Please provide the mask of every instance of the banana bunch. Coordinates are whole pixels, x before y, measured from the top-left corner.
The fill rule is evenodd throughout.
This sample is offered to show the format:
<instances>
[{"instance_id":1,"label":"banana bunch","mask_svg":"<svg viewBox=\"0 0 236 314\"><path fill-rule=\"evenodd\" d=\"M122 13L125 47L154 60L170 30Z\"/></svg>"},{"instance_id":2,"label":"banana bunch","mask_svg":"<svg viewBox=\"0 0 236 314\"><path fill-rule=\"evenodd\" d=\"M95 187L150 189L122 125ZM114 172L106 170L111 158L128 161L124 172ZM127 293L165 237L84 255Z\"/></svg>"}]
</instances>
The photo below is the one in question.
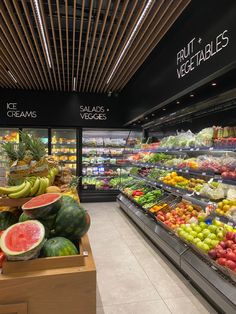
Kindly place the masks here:
<instances>
[{"instance_id":1,"label":"banana bunch","mask_svg":"<svg viewBox=\"0 0 236 314\"><path fill-rule=\"evenodd\" d=\"M22 184L16 186L4 187L0 187L0 194L3 194L8 196L9 198L16 199L20 198L37 196L45 193L48 186L52 185L53 182L58 171L56 168L52 168L49 172L48 176L46 177L37 177L33 176L31 177L27 177Z\"/></svg>"}]
</instances>

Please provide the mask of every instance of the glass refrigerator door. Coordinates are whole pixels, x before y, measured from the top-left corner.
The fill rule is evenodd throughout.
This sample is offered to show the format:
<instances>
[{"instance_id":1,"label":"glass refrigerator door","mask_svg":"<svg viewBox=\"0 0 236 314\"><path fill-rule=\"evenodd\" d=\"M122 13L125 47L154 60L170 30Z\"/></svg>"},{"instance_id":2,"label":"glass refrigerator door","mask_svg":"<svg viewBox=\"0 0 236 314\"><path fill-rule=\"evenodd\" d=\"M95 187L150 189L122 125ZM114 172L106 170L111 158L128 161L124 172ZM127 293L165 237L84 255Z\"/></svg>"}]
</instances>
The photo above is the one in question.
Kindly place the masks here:
<instances>
[{"instance_id":1,"label":"glass refrigerator door","mask_svg":"<svg viewBox=\"0 0 236 314\"><path fill-rule=\"evenodd\" d=\"M76 162L77 164L76 155L76 130L74 129L52 129L52 155L55 156L61 165L69 167L72 171L73 174L76 174Z\"/></svg>"},{"instance_id":2,"label":"glass refrigerator door","mask_svg":"<svg viewBox=\"0 0 236 314\"><path fill-rule=\"evenodd\" d=\"M48 129L36 129L30 128L26 128L22 130L28 134L41 139L41 141L45 144L45 148L48 155Z\"/></svg>"}]
</instances>

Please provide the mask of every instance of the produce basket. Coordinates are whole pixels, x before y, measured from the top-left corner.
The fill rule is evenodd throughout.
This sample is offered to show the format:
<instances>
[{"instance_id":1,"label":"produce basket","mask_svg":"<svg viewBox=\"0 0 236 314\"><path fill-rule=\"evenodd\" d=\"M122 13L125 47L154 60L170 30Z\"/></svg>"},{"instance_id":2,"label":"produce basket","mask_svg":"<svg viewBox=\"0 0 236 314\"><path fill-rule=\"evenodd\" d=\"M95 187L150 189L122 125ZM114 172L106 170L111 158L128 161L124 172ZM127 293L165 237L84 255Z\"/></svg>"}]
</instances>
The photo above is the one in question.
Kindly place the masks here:
<instances>
[{"instance_id":1,"label":"produce basket","mask_svg":"<svg viewBox=\"0 0 236 314\"><path fill-rule=\"evenodd\" d=\"M153 207L157 205L160 206L163 204L167 204L161 209L163 209L169 205L170 206L175 203L175 202L177 198L176 196L166 193L165 192L165 196L161 199L153 206L150 208L149 207L148 213L150 216L156 220L156 214L150 211L151 209Z\"/></svg>"}]
</instances>

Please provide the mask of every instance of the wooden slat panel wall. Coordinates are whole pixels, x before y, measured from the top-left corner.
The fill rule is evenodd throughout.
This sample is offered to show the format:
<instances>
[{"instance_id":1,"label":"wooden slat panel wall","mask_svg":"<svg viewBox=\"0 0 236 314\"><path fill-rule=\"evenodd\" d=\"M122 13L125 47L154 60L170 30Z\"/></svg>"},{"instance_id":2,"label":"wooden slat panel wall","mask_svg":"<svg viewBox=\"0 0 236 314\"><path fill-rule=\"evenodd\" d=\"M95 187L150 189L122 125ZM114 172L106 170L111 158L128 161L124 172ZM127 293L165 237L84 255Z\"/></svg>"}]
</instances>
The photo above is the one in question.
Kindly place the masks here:
<instances>
[{"instance_id":1,"label":"wooden slat panel wall","mask_svg":"<svg viewBox=\"0 0 236 314\"><path fill-rule=\"evenodd\" d=\"M1 0L0 8L0 86L6 88L13 88L69 91L73 90L74 78L76 78L75 90L79 92L91 92L104 93L122 90L166 33L191 0L153 0L127 49L120 59L121 54L129 39L148 1L98 0L26 0L22 1L16 0ZM51 67L46 56L46 50L41 30L40 17L48 49ZM9 69L16 79L17 83L8 74ZM37 3L41 14L39 18L36 10Z\"/></svg>"}]
</instances>

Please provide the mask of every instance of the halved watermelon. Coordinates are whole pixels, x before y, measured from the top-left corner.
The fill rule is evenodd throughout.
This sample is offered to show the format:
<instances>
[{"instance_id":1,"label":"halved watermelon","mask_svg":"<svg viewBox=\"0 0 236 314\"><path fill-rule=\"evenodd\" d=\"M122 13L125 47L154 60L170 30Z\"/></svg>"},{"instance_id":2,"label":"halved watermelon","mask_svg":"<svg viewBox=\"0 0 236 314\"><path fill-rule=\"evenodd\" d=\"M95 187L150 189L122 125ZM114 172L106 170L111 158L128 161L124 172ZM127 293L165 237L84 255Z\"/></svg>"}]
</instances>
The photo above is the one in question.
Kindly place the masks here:
<instances>
[{"instance_id":1,"label":"halved watermelon","mask_svg":"<svg viewBox=\"0 0 236 314\"><path fill-rule=\"evenodd\" d=\"M61 194L57 193L46 193L33 198L22 206L22 210L23 210L25 214L31 218L35 218L35 219L39 218L43 218L44 219L57 213L61 206Z\"/></svg>"},{"instance_id":2,"label":"halved watermelon","mask_svg":"<svg viewBox=\"0 0 236 314\"><path fill-rule=\"evenodd\" d=\"M26 260L36 258L39 254L42 247L45 241L45 229L43 225L39 222L35 220L26 221L14 224L4 231L1 237L0 244L2 250L6 255L8 260Z\"/></svg>"}]
</instances>

